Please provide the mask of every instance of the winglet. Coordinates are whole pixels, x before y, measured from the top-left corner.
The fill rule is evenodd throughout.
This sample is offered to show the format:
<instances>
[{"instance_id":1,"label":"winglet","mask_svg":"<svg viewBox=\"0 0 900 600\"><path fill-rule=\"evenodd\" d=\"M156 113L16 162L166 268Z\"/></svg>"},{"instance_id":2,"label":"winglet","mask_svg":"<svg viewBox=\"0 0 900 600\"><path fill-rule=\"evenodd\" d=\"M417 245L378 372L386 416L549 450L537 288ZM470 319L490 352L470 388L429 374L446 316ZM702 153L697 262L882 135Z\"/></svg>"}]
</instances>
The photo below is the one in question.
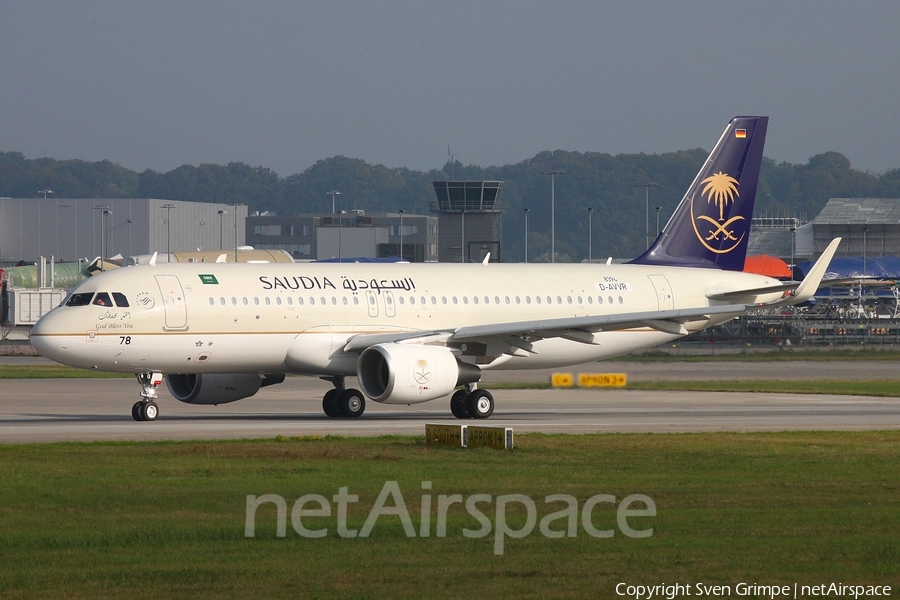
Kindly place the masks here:
<instances>
[{"instance_id":1,"label":"winglet","mask_svg":"<svg viewBox=\"0 0 900 600\"><path fill-rule=\"evenodd\" d=\"M819 286L842 238L837 237L833 239L823 253L810 270L807 275L791 296L790 300L790 304L795 304L803 302L812 298Z\"/></svg>"},{"instance_id":2,"label":"winglet","mask_svg":"<svg viewBox=\"0 0 900 600\"><path fill-rule=\"evenodd\" d=\"M488 252L484 258L482 262L483 265L488 265L488 264L490 260L490 252Z\"/></svg>"},{"instance_id":3,"label":"winglet","mask_svg":"<svg viewBox=\"0 0 900 600\"><path fill-rule=\"evenodd\" d=\"M156 261L158 253L159 252L154 252L148 264L151 266L156 266Z\"/></svg>"}]
</instances>

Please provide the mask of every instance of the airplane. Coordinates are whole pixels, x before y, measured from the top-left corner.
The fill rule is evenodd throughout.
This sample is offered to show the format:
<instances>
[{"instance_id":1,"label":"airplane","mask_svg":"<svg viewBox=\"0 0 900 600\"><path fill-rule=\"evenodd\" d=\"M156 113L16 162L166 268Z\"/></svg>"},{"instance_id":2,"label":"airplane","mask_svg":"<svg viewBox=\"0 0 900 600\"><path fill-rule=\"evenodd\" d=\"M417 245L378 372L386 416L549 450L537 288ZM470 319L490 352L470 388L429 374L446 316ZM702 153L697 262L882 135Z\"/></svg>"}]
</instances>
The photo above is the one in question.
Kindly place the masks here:
<instances>
[{"instance_id":1,"label":"airplane","mask_svg":"<svg viewBox=\"0 0 900 600\"><path fill-rule=\"evenodd\" d=\"M367 401L410 405L449 396L451 413L459 419L490 417L496 405L490 391L477 387L483 370L549 368L600 360L663 344L761 307L803 302L814 294L841 239L834 239L802 282L785 283L773 278L742 272L761 162L768 116L736 117L730 121L664 229L646 253L626 264L448 264L397 263L385 264L314 263L284 264L156 263L122 268L92 276L34 326L30 340L43 356L74 367L136 374L142 398L133 405L132 418L153 422L159 414L157 390L163 380L176 400L197 405L218 405L253 396L263 387L283 382L287 373L317 376L334 385L323 397L322 407L328 417L360 417ZM347 377L357 377L361 390L345 386Z\"/></svg>"}]
</instances>

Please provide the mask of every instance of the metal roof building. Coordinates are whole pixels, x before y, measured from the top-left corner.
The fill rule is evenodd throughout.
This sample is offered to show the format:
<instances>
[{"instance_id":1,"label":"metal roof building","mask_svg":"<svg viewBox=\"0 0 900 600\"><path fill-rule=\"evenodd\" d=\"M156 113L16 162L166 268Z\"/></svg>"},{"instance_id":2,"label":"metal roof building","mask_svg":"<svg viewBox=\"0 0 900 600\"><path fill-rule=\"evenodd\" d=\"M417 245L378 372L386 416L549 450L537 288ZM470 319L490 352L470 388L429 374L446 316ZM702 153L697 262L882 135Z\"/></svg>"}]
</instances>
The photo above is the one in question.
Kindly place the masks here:
<instances>
[{"instance_id":1,"label":"metal roof building","mask_svg":"<svg viewBox=\"0 0 900 600\"><path fill-rule=\"evenodd\" d=\"M244 244L247 206L154 199L136 199L0 198L0 262L7 264L20 261L35 262L42 256L59 260L92 259L103 254L109 257L119 254L130 256L155 252L225 249Z\"/></svg>"},{"instance_id":2,"label":"metal roof building","mask_svg":"<svg viewBox=\"0 0 900 600\"><path fill-rule=\"evenodd\" d=\"M834 237L843 237L836 256L877 256L900 255L900 198L832 198L813 220L813 258L817 258Z\"/></svg>"}]
</instances>

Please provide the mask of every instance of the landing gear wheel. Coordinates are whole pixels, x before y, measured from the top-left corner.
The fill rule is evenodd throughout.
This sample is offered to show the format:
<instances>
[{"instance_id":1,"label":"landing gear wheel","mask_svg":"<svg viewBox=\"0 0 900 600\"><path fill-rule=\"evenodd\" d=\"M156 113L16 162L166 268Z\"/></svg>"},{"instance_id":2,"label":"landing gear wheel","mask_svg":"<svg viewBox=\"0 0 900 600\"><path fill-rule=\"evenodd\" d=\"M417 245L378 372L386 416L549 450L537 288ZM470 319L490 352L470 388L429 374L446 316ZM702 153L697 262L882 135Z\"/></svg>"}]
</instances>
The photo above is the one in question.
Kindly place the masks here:
<instances>
[{"instance_id":1,"label":"landing gear wheel","mask_svg":"<svg viewBox=\"0 0 900 600\"><path fill-rule=\"evenodd\" d=\"M144 403L141 409L141 415L145 421L155 421L159 413L158 405L153 401Z\"/></svg>"},{"instance_id":2,"label":"landing gear wheel","mask_svg":"<svg viewBox=\"0 0 900 600\"><path fill-rule=\"evenodd\" d=\"M492 415L494 408L494 401L492 395L486 390L474 390L468 397L467 402L468 413L471 417L479 419L486 419Z\"/></svg>"},{"instance_id":3,"label":"landing gear wheel","mask_svg":"<svg viewBox=\"0 0 900 600\"><path fill-rule=\"evenodd\" d=\"M360 391L353 389L342 390L338 396L337 405L341 415L348 418L353 418L361 416L365 410L365 399Z\"/></svg>"},{"instance_id":4,"label":"landing gear wheel","mask_svg":"<svg viewBox=\"0 0 900 600\"><path fill-rule=\"evenodd\" d=\"M451 396L450 403L450 408L453 415L459 419L466 419L471 417L468 412L467 403L468 394L466 390L462 389L457 391Z\"/></svg>"},{"instance_id":5,"label":"landing gear wheel","mask_svg":"<svg viewBox=\"0 0 900 600\"><path fill-rule=\"evenodd\" d=\"M133 405L131 413L134 420L137 421L143 421L142 412L142 408L144 403L142 401L138 401Z\"/></svg>"},{"instance_id":6,"label":"landing gear wheel","mask_svg":"<svg viewBox=\"0 0 900 600\"><path fill-rule=\"evenodd\" d=\"M333 418L342 416L337 403L339 390L333 389L326 392L323 398L323 409L326 415Z\"/></svg>"}]
</instances>

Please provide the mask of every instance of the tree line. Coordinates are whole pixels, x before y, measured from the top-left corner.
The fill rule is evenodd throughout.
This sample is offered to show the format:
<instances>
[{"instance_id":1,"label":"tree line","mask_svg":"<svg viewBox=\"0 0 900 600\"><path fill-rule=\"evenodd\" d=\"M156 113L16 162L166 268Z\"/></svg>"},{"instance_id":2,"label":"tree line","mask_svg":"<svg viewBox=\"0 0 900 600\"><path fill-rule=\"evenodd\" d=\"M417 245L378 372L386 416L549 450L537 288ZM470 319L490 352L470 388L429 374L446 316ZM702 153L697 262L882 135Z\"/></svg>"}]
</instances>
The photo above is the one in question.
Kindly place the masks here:
<instances>
[{"instance_id":1,"label":"tree line","mask_svg":"<svg viewBox=\"0 0 900 600\"><path fill-rule=\"evenodd\" d=\"M528 252L530 261L549 261L550 237L550 178L541 171L560 170L566 173L556 177L556 250L559 262L578 261L587 257L589 228L593 257L626 257L638 255L645 247L645 183L657 184L649 189L649 217L651 234L655 233L657 214L662 227L705 159L709 151L696 149L660 154L611 154L592 152L545 151L517 164L483 167L455 162L427 172L367 163L363 160L339 156L320 160L302 172L283 177L268 168L243 163L187 165L162 173L148 169L139 173L106 160L94 162L80 160L30 159L18 152L0 152L0 197L42 197L40 190L50 189L58 198L155 198L184 201L248 204L250 211L289 215L331 211L331 190L342 192L335 200L337 210L361 209L370 212L395 212L401 208L410 214L428 214L434 198L432 181L450 179L504 180L502 230L503 260L516 261L524 259L525 209L529 210ZM900 197L900 168L880 174L853 169L849 160L838 152L825 152L800 165L764 159L757 198L756 215L815 217L830 197Z\"/></svg>"}]
</instances>

